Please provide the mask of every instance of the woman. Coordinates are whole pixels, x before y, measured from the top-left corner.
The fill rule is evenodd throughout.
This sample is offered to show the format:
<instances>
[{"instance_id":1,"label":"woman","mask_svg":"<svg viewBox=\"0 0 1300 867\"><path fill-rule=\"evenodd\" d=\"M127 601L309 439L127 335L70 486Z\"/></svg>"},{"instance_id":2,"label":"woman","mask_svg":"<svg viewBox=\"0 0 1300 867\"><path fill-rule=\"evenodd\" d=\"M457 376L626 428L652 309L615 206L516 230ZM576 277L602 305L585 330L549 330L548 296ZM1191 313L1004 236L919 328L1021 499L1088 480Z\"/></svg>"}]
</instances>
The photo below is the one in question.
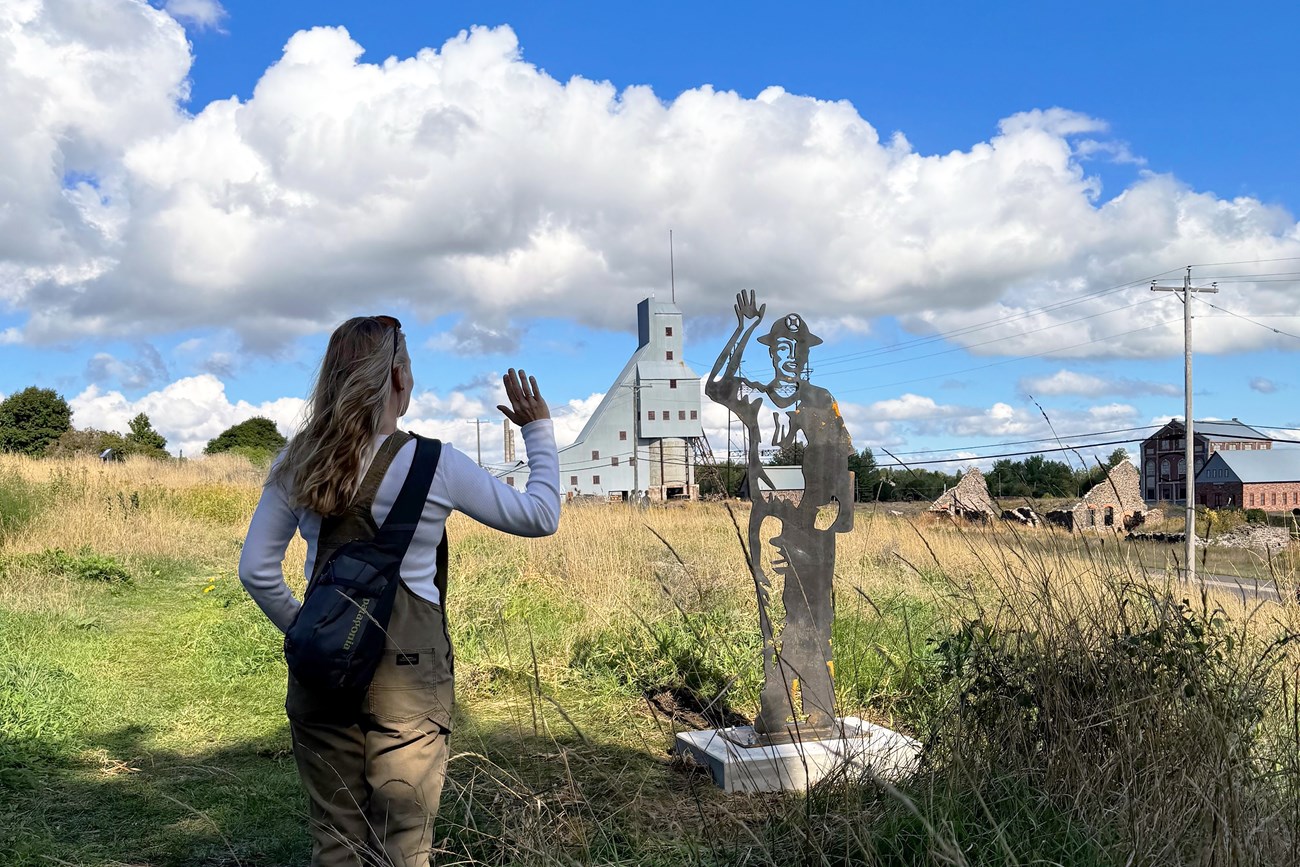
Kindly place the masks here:
<instances>
[{"instance_id":1,"label":"woman","mask_svg":"<svg viewBox=\"0 0 1300 867\"><path fill-rule=\"evenodd\" d=\"M341 701L337 694L313 693L290 677L286 704L296 763L310 802L313 866L357 865L383 858L393 865L428 865L432 844L432 828L447 763L452 701L451 653L442 606L446 577L438 555L447 517L454 508L489 526L521 536L544 536L557 531L560 503L557 452L548 408L533 378L513 369L503 378L510 407L497 407L521 429L531 470L525 492L500 482L452 446L444 445L420 521L401 565L402 584L387 632L387 647L373 680L364 692ZM360 527L383 524L411 467L416 441L395 424L409 406L414 379L400 323L390 316L348 319L332 333L309 403L308 416L273 467L250 525L239 566L239 577L255 601L281 631L288 631L300 607L284 581L281 564L295 530L307 541L306 577Z\"/></svg>"}]
</instances>

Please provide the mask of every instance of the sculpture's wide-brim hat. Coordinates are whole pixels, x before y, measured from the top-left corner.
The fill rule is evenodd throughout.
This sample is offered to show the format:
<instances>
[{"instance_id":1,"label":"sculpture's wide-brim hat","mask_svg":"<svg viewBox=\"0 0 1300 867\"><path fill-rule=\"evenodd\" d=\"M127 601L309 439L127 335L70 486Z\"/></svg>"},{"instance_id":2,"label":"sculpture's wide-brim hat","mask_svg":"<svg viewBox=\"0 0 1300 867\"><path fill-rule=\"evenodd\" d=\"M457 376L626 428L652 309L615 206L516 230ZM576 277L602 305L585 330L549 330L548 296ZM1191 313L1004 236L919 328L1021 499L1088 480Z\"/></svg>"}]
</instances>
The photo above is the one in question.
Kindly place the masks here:
<instances>
[{"instance_id":1,"label":"sculpture's wide-brim hat","mask_svg":"<svg viewBox=\"0 0 1300 867\"><path fill-rule=\"evenodd\" d=\"M798 314L792 313L774 322L768 334L757 338L757 342L770 346L777 340L781 338L787 338L808 348L821 344L823 340L811 332Z\"/></svg>"}]
</instances>

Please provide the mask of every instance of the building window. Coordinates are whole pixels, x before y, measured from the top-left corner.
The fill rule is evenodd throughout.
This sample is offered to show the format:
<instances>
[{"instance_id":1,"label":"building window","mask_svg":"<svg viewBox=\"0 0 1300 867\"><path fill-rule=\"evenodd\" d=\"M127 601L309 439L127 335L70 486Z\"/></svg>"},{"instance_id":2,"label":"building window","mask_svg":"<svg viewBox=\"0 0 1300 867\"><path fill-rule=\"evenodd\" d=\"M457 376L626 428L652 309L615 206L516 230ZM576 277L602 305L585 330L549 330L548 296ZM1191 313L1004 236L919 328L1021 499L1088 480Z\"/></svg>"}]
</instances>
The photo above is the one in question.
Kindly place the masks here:
<instances>
[{"instance_id":1,"label":"building window","mask_svg":"<svg viewBox=\"0 0 1300 867\"><path fill-rule=\"evenodd\" d=\"M515 485L515 480L513 476L507 476L505 480L507 484L513 488Z\"/></svg>"},{"instance_id":2,"label":"building window","mask_svg":"<svg viewBox=\"0 0 1300 867\"><path fill-rule=\"evenodd\" d=\"M673 337L673 329L670 325L665 328L665 336L669 337Z\"/></svg>"},{"instance_id":3,"label":"building window","mask_svg":"<svg viewBox=\"0 0 1300 867\"><path fill-rule=\"evenodd\" d=\"M611 459L611 466L615 466L615 467L619 466L619 457L614 455Z\"/></svg>"},{"instance_id":4,"label":"building window","mask_svg":"<svg viewBox=\"0 0 1300 867\"><path fill-rule=\"evenodd\" d=\"M1095 510L1091 508L1087 510L1087 526L1092 527L1096 527L1096 514Z\"/></svg>"},{"instance_id":5,"label":"building window","mask_svg":"<svg viewBox=\"0 0 1300 867\"><path fill-rule=\"evenodd\" d=\"M632 466L635 466L637 462L637 457L633 456L629 458L628 464Z\"/></svg>"},{"instance_id":6,"label":"building window","mask_svg":"<svg viewBox=\"0 0 1300 867\"><path fill-rule=\"evenodd\" d=\"M698 416L698 412L695 410L690 410L690 419L697 420Z\"/></svg>"},{"instance_id":7,"label":"building window","mask_svg":"<svg viewBox=\"0 0 1300 867\"><path fill-rule=\"evenodd\" d=\"M1277 506L1277 496L1275 492L1271 494L1271 504L1275 506L1276 504Z\"/></svg>"},{"instance_id":8,"label":"building window","mask_svg":"<svg viewBox=\"0 0 1300 867\"><path fill-rule=\"evenodd\" d=\"M1249 504L1252 508L1256 505L1255 500L1255 494L1251 493L1249 496Z\"/></svg>"},{"instance_id":9,"label":"building window","mask_svg":"<svg viewBox=\"0 0 1300 867\"><path fill-rule=\"evenodd\" d=\"M1182 479L1186 477L1187 470L1187 466L1185 458L1180 458L1178 461L1177 470L1178 478Z\"/></svg>"},{"instance_id":10,"label":"building window","mask_svg":"<svg viewBox=\"0 0 1300 867\"><path fill-rule=\"evenodd\" d=\"M627 431L621 430L619 433L619 441L627 441Z\"/></svg>"},{"instance_id":11,"label":"building window","mask_svg":"<svg viewBox=\"0 0 1300 867\"><path fill-rule=\"evenodd\" d=\"M591 453L592 460L599 460L599 451L594 449Z\"/></svg>"},{"instance_id":12,"label":"building window","mask_svg":"<svg viewBox=\"0 0 1300 867\"><path fill-rule=\"evenodd\" d=\"M674 360L674 353L671 349L666 352L666 360L670 361Z\"/></svg>"},{"instance_id":13,"label":"building window","mask_svg":"<svg viewBox=\"0 0 1300 867\"><path fill-rule=\"evenodd\" d=\"M678 410L678 420L686 420L686 410Z\"/></svg>"},{"instance_id":14,"label":"building window","mask_svg":"<svg viewBox=\"0 0 1300 867\"><path fill-rule=\"evenodd\" d=\"M592 475L592 485L600 485L600 475Z\"/></svg>"},{"instance_id":15,"label":"building window","mask_svg":"<svg viewBox=\"0 0 1300 867\"><path fill-rule=\"evenodd\" d=\"M652 421L656 420L656 411L650 410L648 413L648 420Z\"/></svg>"},{"instance_id":16,"label":"building window","mask_svg":"<svg viewBox=\"0 0 1300 867\"><path fill-rule=\"evenodd\" d=\"M1110 506L1106 506L1104 512L1104 525L1108 527L1114 526L1114 508Z\"/></svg>"},{"instance_id":17,"label":"building window","mask_svg":"<svg viewBox=\"0 0 1300 867\"><path fill-rule=\"evenodd\" d=\"M677 379L669 379L669 386L672 390L677 388Z\"/></svg>"},{"instance_id":18,"label":"building window","mask_svg":"<svg viewBox=\"0 0 1300 867\"><path fill-rule=\"evenodd\" d=\"M578 476L570 476L570 486L575 488L578 484Z\"/></svg>"},{"instance_id":19,"label":"building window","mask_svg":"<svg viewBox=\"0 0 1300 867\"><path fill-rule=\"evenodd\" d=\"M1166 458L1161 461L1160 470L1160 477L1162 481L1169 481L1171 478L1171 464L1168 458Z\"/></svg>"}]
</instances>

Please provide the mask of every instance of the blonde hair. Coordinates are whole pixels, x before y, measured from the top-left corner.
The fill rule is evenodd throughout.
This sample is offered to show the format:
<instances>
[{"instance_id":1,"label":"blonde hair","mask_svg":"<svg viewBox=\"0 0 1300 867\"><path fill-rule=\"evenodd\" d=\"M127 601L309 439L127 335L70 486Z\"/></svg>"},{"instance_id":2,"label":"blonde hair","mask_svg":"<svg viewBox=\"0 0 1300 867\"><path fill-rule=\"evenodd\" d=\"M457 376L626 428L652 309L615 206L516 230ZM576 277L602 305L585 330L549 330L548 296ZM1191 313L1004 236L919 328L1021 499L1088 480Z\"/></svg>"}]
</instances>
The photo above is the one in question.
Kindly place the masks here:
<instances>
[{"instance_id":1,"label":"blonde hair","mask_svg":"<svg viewBox=\"0 0 1300 867\"><path fill-rule=\"evenodd\" d=\"M379 429L392 389L392 371L398 367L411 367L404 340L395 319L359 316L340 324L331 336L308 401L306 417L270 473L268 484L285 481L291 505L304 507L325 516L342 513L356 493L372 455L373 439Z\"/></svg>"}]
</instances>

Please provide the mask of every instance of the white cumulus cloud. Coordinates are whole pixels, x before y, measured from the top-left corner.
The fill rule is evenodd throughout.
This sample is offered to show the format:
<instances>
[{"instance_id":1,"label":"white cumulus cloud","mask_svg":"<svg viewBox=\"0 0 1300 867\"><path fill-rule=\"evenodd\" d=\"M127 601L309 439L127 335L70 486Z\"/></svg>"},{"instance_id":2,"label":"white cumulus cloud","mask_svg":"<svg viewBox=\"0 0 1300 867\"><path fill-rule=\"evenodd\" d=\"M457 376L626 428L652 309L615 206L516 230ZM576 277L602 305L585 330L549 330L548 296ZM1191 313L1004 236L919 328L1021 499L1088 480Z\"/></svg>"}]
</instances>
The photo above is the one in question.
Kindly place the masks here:
<instances>
[{"instance_id":1,"label":"white cumulus cloud","mask_svg":"<svg viewBox=\"0 0 1300 867\"><path fill-rule=\"evenodd\" d=\"M281 398L255 405L245 401L230 401L220 380L208 373L178 380L134 400L127 399L120 391L105 390L94 384L69 401L75 426L127 432L129 421L141 412L148 415L154 428L168 440L168 451L189 456L200 455L208 441L229 427L254 416L264 416L272 419L283 434L291 435L300 417L305 402L299 398Z\"/></svg>"},{"instance_id":2,"label":"white cumulus cloud","mask_svg":"<svg viewBox=\"0 0 1300 867\"><path fill-rule=\"evenodd\" d=\"M189 117L181 109L191 57L178 21L140 0L19 0L0 10L0 195L16 206L0 214L0 299L27 315L23 338L37 343L137 329L139 333L231 328L253 348L269 349L379 303L398 303L426 318L459 311L476 323L467 346L507 345L519 323L550 316L621 329L629 295L664 282L663 229L674 227L681 301L688 316L724 315L737 289L755 288L761 301L864 328L873 316L892 313L917 332L949 331L987 320L1003 324L953 338L978 352L1142 356L1172 352L1182 345L1173 298L1138 287L1034 316L1035 308L1190 262L1300 256L1300 231L1292 214L1249 197L1223 199L1149 171L1107 200L1085 166L1095 156L1141 161L1110 138L1103 121L1061 108L1025 111L1003 119L992 137L946 154L920 154L899 134L885 140L853 105L767 88L752 99L701 85L665 102L648 88L573 78L562 83L526 61L511 28L473 29L412 57L360 63L363 48L341 27L295 33L248 99L215 101ZM1219 294L1223 307L1295 315L1288 290L1271 284L1232 284ZM1274 339L1232 319L1197 339L1199 352L1259 349ZM171 0L167 8L191 20L218 13L214 2Z\"/></svg>"}]
</instances>

